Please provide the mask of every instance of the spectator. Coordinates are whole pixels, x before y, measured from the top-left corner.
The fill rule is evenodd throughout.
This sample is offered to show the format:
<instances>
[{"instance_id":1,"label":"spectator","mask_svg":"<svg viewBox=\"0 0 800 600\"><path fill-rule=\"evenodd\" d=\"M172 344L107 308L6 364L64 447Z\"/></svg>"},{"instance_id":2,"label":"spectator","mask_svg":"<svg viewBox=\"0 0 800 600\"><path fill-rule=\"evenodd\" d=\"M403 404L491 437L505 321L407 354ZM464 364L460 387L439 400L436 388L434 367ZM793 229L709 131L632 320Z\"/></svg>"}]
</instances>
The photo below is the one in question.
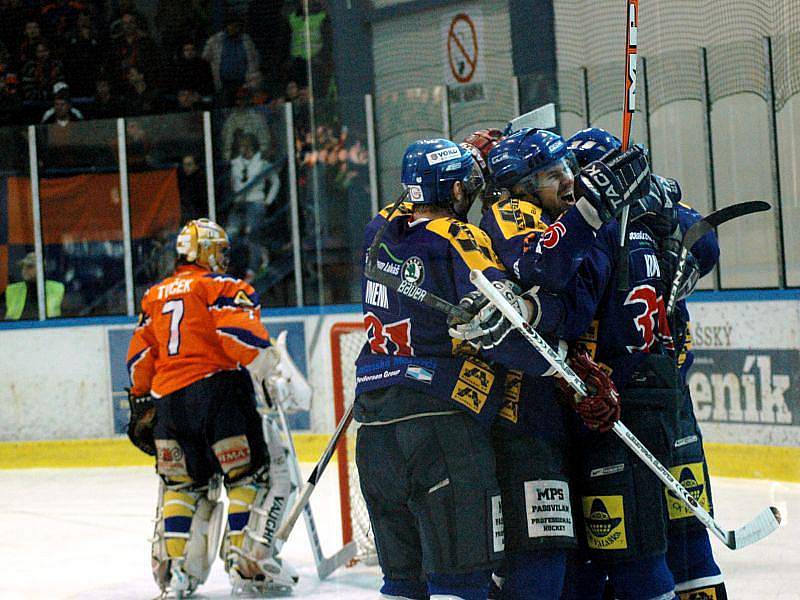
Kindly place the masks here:
<instances>
[{"instance_id":1,"label":"spectator","mask_svg":"<svg viewBox=\"0 0 800 600\"><path fill-rule=\"evenodd\" d=\"M121 35L114 40L111 51L108 72L114 76L121 89L125 89L128 79L128 70L134 66L138 72L146 76L155 86L159 82L158 51L153 41L139 25L138 17L133 12L125 11L120 18L121 30Z\"/></svg>"},{"instance_id":2,"label":"spectator","mask_svg":"<svg viewBox=\"0 0 800 600\"><path fill-rule=\"evenodd\" d=\"M65 77L62 62L51 57L49 45L42 40L36 46L36 59L29 61L23 66L22 73L23 96L25 100L49 100L52 96L51 91L56 83L63 81Z\"/></svg>"},{"instance_id":3,"label":"spectator","mask_svg":"<svg viewBox=\"0 0 800 600\"><path fill-rule=\"evenodd\" d=\"M245 82L248 74L258 69L259 65L258 55L250 36L242 32L242 21L240 17L235 15L228 15L224 29L210 37L206 44L202 55L210 64L216 89L224 106L230 106L233 102L236 92Z\"/></svg>"},{"instance_id":4,"label":"spectator","mask_svg":"<svg viewBox=\"0 0 800 600\"><path fill-rule=\"evenodd\" d=\"M273 97L281 95L285 86L283 75L283 70L289 59L289 49L291 34L287 18L284 14L282 2L250 2L247 14L247 32L251 37L260 56L264 59L261 66L265 83L264 87L269 95Z\"/></svg>"},{"instance_id":5,"label":"spectator","mask_svg":"<svg viewBox=\"0 0 800 600\"><path fill-rule=\"evenodd\" d=\"M57 124L65 128L71 121L83 120L84 118L81 112L72 106L70 96L69 88L65 82L60 82L55 84L53 90L55 98L53 107L47 110L44 114L41 120L41 124Z\"/></svg>"},{"instance_id":6,"label":"spectator","mask_svg":"<svg viewBox=\"0 0 800 600\"><path fill-rule=\"evenodd\" d=\"M199 91L202 96L211 96L214 92L214 81L209 63L203 58L198 56L195 42L187 41L182 44L180 53L175 64L174 90L194 88Z\"/></svg>"},{"instance_id":7,"label":"spectator","mask_svg":"<svg viewBox=\"0 0 800 600\"><path fill-rule=\"evenodd\" d=\"M267 261L266 249L262 241L263 226L267 207L272 204L280 188L280 179L273 165L262 157L256 137L251 133L243 133L240 138L237 156L231 162L231 186L234 193L233 206L226 227L232 236L244 240L250 250L250 259L249 268L257 273L263 263ZM269 180L269 190L265 193L265 180Z\"/></svg>"},{"instance_id":8,"label":"spectator","mask_svg":"<svg viewBox=\"0 0 800 600\"><path fill-rule=\"evenodd\" d=\"M155 28L161 45L170 56L179 53L186 40L196 41L208 37L209 18L208 13L203 5L207 3L202 0L159 0L155 15Z\"/></svg>"},{"instance_id":9,"label":"spectator","mask_svg":"<svg viewBox=\"0 0 800 600\"><path fill-rule=\"evenodd\" d=\"M289 74L291 79L308 86L307 73L307 62L311 61L311 69L314 76L314 91L315 97L321 97L327 94L327 85L332 65L330 21L323 5L319 0L308 0L308 22L309 40L307 44L306 29L306 22L304 8L304 0L297 0L295 10L289 14L288 19L291 31L290 56L290 63Z\"/></svg>"},{"instance_id":10,"label":"spectator","mask_svg":"<svg viewBox=\"0 0 800 600\"><path fill-rule=\"evenodd\" d=\"M93 101L90 107L92 117L98 119L103 119L119 117L124 113L124 108L123 104L117 97L112 94L111 84L106 77L99 77L95 83L95 93Z\"/></svg>"},{"instance_id":11,"label":"spectator","mask_svg":"<svg viewBox=\"0 0 800 600\"><path fill-rule=\"evenodd\" d=\"M200 104L201 100L201 97L199 93L196 89L187 88L183 88L178 90L176 97L177 101L177 109L181 112L190 112L202 109Z\"/></svg>"},{"instance_id":12,"label":"spectator","mask_svg":"<svg viewBox=\"0 0 800 600\"><path fill-rule=\"evenodd\" d=\"M87 10L87 6L76 0L54 0L42 6L41 13L41 21L45 31L45 35L51 40L55 42L66 43L70 38L74 36L77 30L77 24L79 16Z\"/></svg>"},{"instance_id":13,"label":"spectator","mask_svg":"<svg viewBox=\"0 0 800 600\"><path fill-rule=\"evenodd\" d=\"M24 35L22 41L19 47L18 56L18 64L23 67L30 61L35 60L36 56L36 48L39 43L45 41L41 34L41 29L37 20L30 19L25 22Z\"/></svg>"},{"instance_id":14,"label":"spectator","mask_svg":"<svg viewBox=\"0 0 800 600\"><path fill-rule=\"evenodd\" d=\"M29 252L18 264L21 269L21 281L9 284L0 296L0 309L4 314L4 320L38 320L38 315L37 271L36 256L35 252ZM65 287L63 283L57 281L45 280L45 302L46 316L49 318L61 316Z\"/></svg>"},{"instance_id":15,"label":"spectator","mask_svg":"<svg viewBox=\"0 0 800 600\"><path fill-rule=\"evenodd\" d=\"M21 111L22 111L22 100L19 93L19 81L17 75L11 72L0 73L0 126L10 125L14 125L18 124Z\"/></svg>"},{"instance_id":16,"label":"spectator","mask_svg":"<svg viewBox=\"0 0 800 600\"><path fill-rule=\"evenodd\" d=\"M222 128L222 156L226 161L235 157L239 147L241 136L246 133L253 134L257 142L257 146L263 149L262 154L270 157L272 144L271 136L264 109L249 106L249 91L244 86L237 92L236 109L231 111Z\"/></svg>"},{"instance_id":17,"label":"spectator","mask_svg":"<svg viewBox=\"0 0 800 600\"><path fill-rule=\"evenodd\" d=\"M191 220L208 216L207 183L205 173L200 169L195 155L190 154L183 157L177 176L180 196L181 214L181 223L185 223Z\"/></svg>"},{"instance_id":18,"label":"spectator","mask_svg":"<svg viewBox=\"0 0 800 600\"><path fill-rule=\"evenodd\" d=\"M98 58L101 54L101 46L97 36L93 29L91 19L88 14L79 14L76 23L76 29L66 45L66 52L64 58L66 72L73 94L78 97L90 97L95 89L95 83L99 70Z\"/></svg>"},{"instance_id":19,"label":"spectator","mask_svg":"<svg viewBox=\"0 0 800 600\"><path fill-rule=\"evenodd\" d=\"M129 66L127 72L128 88L125 98L125 111L126 115L144 115L158 113L161 107L160 94L156 91L148 86L144 73L134 66Z\"/></svg>"}]
</instances>

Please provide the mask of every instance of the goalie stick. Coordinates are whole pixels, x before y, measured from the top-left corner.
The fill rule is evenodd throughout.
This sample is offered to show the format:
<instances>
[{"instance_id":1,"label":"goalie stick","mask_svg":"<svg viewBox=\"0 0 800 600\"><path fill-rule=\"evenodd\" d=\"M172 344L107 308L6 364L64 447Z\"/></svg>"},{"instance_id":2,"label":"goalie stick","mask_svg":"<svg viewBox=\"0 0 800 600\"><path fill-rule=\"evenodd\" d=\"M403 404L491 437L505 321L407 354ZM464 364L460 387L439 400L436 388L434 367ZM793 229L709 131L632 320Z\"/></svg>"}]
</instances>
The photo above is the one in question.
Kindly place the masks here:
<instances>
[{"instance_id":1,"label":"goalie stick","mask_svg":"<svg viewBox=\"0 0 800 600\"><path fill-rule=\"evenodd\" d=\"M312 550L319 579L324 580L337 569L351 562L357 553L357 547L355 542L348 543L330 557L325 557L321 547L318 531L310 504L306 503L302 510L310 543ZM282 406L282 398L271 398L277 413L281 430L286 439L290 454L288 464L292 478L298 487L302 481L302 475L288 422Z\"/></svg>"},{"instance_id":2,"label":"goalie stick","mask_svg":"<svg viewBox=\"0 0 800 600\"><path fill-rule=\"evenodd\" d=\"M672 316L677 300L677 293L684 275L690 251L699 240L718 226L733 219L755 213L769 210L771 206L765 201L748 201L725 207L707 215L695 223L687 230L682 239L678 254L678 262L670 290L666 311L668 316Z\"/></svg>"},{"instance_id":3,"label":"goalie stick","mask_svg":"<svg viewBox=\"0 0 800 600\"><path fill-rule=\"evenodd\" d=\"M276 539L286 541L300 515L308 504L310 497L329 462L343 433L347 428L352 420L353 408L352 403L346 411L306 483L291 509L275 535ZM349 548L349 544L342 549Z\"/></svg>"},{"instance_id":4,"label":"goalie stick","mask_svg":"<svg viewBox=\"0 0 800 600\"><path fill-rule=\"evenodd\" d=\"M642 443L621 421L617 421L612 429L622 440L687 508L730 549L737 550L762 539L780 527L781 515L777 508L771 506L765 509L749 522L735 530L725 530L697 501L668 470L652 454ZM576 392L583 396L587 396L587 387L566 362L510 304L479 270L472 270L470 279L473 283L486 297L513 325L564 379Z\"/></svg>"},{"instance_id":5,"label":"goalie stick","mask_svg":"<svg viewBox=\"0 0 800 600\"><path fill-rule=\"evenodd\" d=\"M554 103L549 103L530 111L511 120L503 131L503 135L506 136L525 128L546 129L551 130L556 127L556 115Z\"/></svg>"}]
</instances>

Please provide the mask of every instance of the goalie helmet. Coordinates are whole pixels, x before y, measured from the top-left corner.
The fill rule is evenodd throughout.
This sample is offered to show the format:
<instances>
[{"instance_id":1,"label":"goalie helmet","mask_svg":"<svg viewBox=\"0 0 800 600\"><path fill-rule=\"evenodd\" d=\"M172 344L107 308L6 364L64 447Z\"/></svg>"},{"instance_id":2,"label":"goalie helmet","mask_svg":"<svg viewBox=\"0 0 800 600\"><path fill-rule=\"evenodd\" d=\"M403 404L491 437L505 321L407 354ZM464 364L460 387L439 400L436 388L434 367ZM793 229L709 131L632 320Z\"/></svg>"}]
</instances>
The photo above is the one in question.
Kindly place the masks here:
<instances>
[{"instance_id":1,"label":"goalie helmet","mask_svg":"<svg viewBox=\"0 0 800 600\"><path fill-rule=\"evenodd\" d=\"M522 179L530 176L565 159L568 154L566 144L562 137L550 131L539 129L524 128L501 140L490 152L488 158L488 165L492 180L497 187L510 188Z\"/></svg>"},{"instance_id":2,"label":"goalie helmet","mask_svg":"<svg viewBox=\"0 0 800 600\"><path fill-rule=\"evenodd\" d=\"M194 263L215 273L225 273L228 267L230 246L228 237L225 231L221 226L207 218L202 218L190 221L183 227L177 237L176 250L178 257L189 263Z\"/></svg>"},{"instance_id":3,"label":"goalie helmet","mask_svg":"<svg viewBox=\"0 0 800 600\"><path fill-rule=\"evenodd\" d=\"M587 128L577 132L567 140L567 147L573 154L579 166L583 167L594 161L598 160L610 150L622 148L620 140L605 130L598 128Z\"/></svg>"},{"instance_id":4,"label":"goalie helmet","mask_svg":"<svg viewBox=\"0 0 800 600\"><path fill-rule=\"evenodd\" d=\"M454 183L458 181L462 182L467 200L466 211L462 205L457 214L463 217L471 204L486 185L480 168L469 151L446 139L417 140L407 148L402 161L401 182L408 191L408 201L414 204L425 205L438 205L455 211L452 190Z\"/></svg>"}]
</instances>

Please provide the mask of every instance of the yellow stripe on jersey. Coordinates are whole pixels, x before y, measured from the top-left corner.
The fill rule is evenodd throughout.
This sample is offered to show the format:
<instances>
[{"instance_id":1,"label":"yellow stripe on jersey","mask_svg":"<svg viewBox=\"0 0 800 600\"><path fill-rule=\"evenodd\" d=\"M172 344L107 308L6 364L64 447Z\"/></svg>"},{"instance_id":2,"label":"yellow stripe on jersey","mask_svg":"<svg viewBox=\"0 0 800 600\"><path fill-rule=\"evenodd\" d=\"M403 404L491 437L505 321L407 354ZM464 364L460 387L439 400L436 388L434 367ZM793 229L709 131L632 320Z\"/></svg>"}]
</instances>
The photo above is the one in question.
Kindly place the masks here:
<instances>
[{"instance_id":1,"label":"yellow stripe on jersey","mask_svg":"<svg viewBox=\"0 0 800 600\"><path fill-rule=\"evenodd\" d=\"M473 225L459 221L453 218L437 218L427 223L426 229L448 240L454 247L469 269L476 269L483 271L490 268L494 268L503 271L504 269L494 251L490 239L486 233Z\"/></svg>"},{"instance_id":2,"label":"yellow stripe on jersey","mask_svg":"<svg viewBox=\"0 0 800 600\"><path fill-rule=\"evenodd\" d=\"M547 226L542 220L542 209L527 201L523 201L509 197L494 204L491 208L495 220L505 239L509 239L519 235L526 235L534 231L542 232L546 230Z\"/></svg>"},{"instance_id":3,"label":"yellow stripe on jersey","mask_svg":"<svg viewBox=\"0 0 800 600\"><path fill-rule=\"evenodd\" d=\"M413 211L414 206L411 202L402 202L392 215L390 221L402 216L406 216L410 215ZM379 214L385 219L391 210L392 204L380 210Z\"/></svg>"}]
</instances>

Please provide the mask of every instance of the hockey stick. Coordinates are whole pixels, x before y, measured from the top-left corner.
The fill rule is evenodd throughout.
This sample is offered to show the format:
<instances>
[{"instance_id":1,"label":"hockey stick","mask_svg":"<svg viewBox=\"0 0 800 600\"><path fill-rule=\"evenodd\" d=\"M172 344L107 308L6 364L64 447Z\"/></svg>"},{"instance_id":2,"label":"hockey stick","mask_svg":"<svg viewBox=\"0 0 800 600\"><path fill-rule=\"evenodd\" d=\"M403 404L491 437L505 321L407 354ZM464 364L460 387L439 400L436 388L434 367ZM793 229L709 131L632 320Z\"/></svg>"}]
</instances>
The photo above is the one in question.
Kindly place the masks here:
<instances>
[{"instance_id":1,"label":"hockey stick","mask_svg":"<svg viewBox=\"0 0 800 600\"><path fill-rule=\"evenodd\" d=\"M343 433L347 428L352 420L353 406L350 405L340 421L336 429L318 462L315 466L305 485L287 516L275 535L278 540L285 541L288 537L302 512L308 503L317 483L328 464Z\"/></svg>"},{"instance_id":2,"label":"hockey stick","mask_svg":"<svg viewBox=\"0 0 800 600\"><path fill-rule=\"evenodd\" d=\"M725 207L709 214L695 223L687 230L682 239L678 254L678 262L670 290L666 311L668 316L672 316L677 300L677 293L686 268L689 254L692 248L700 239L720 225L733 219L755 213L769 210L771 206L766 202L760 201L748 201Z\"/></svg>"},{"instance_id":3,"label":"hockey stick","mask_svg":"<svg viewBox=\"0 0 800 600\"><path fill-rule=\"evenodd\" d=\"M350 542L344 546L333 555L329 557L324 556L310 503L306 503L302 510L314 558L319 579L324 580L335 570L351 562L356 555L358 550L356 542ZM289 469L297 485L302 481L302 475L293 441L281 400L276 398L271 398L278 414L280 426L286 438L291 455L288 462Z\"/></svg>"},{"instance_id":4,"label":"hockey stick","mask_svg":"<svg viewBox=\"0 0 800 600\"><path fill-rule=\"evenodd\" d=\"M626 14L626 64L625 87L623 114L623 126L621 142L621 149L624 153L629 147L633 113L635 113L637 57L639 0L628 0ZM629 222L629 208L627 204L623 209L619 222L620 232L617 289L625 292L629 286L628 241L627 230Z\"/></svg>"},{"instance_id":5,"label":"hockey stick","mask_svg":"<svg viewBox=\"0 0 800 600\"><path fill-rule=\"evenodd\" d=\"M549 103L530 111L511 120L503 131L503 135L506 136L525 128L552 129L556 128L556 115L554 103Z\"/></svg>"},{"instance_id":6,"label":"hockey stick","mask_svg":"<svg viewBox=\"0 0 800 600\"><path fill-rule=\"evenodd\" d=\"M642 443L620 420L614 424L613 430L622 440L690 511L728 547L735 550L758 541L777 529L781 521L781 515L777 508L769 507L760 512L755 518L736 530L725 530L719 524L682 485L652 454ZM577 393L583 396L587 396L587 389L584 383L564 360L507 301L503 296L479 270L472 270L470 278L472 282L486 297L541 354L547 361Z\"/></svg>"}]
</instances>

